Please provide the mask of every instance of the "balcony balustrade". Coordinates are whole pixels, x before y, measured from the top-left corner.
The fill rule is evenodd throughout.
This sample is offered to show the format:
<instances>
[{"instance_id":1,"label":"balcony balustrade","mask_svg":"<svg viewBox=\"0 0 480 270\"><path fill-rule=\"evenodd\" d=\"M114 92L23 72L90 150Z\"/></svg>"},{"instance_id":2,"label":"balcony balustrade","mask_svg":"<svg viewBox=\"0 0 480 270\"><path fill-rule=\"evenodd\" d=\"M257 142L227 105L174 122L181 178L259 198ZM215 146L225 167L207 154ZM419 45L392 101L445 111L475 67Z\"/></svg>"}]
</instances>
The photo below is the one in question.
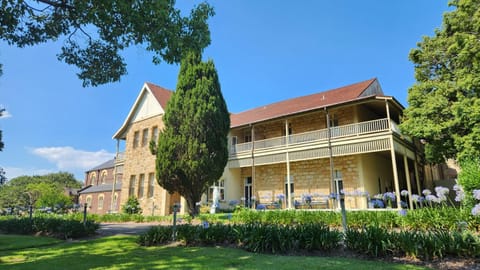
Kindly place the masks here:
<instances>
[{"instance_id":1,"label":"balcony balustrade","mask_svg":"<svg viewBox=\"0 0 480 270\"><path fill-rule=\"evenodd\" d=\"M125 152L118 152L115 159L115 163L121 163L125 161Z\"/></svg>"},{"instance_id":2,"label":"balcony balustrade","mask_svg":"<svg viewBox=\"0 0 480 270\"><path fill-rule=\"evenodd\" d=\"M328 129L321 129L323 130L318 130L286 136L272 138L250 142L232 145L230 149L230 155L240 154L243 152L252 151L252 147L256 150L254 151L279 148L289 146L294 146L317 142L327 141L329 137ZM330 128L330 138L333 140L341 138L356 137L369 134L387 131L390 130L388 118L386 118L335 127ZM397 125L393 123L392 130L397 133L400 132Z\"/></svg>"}]
</instances>

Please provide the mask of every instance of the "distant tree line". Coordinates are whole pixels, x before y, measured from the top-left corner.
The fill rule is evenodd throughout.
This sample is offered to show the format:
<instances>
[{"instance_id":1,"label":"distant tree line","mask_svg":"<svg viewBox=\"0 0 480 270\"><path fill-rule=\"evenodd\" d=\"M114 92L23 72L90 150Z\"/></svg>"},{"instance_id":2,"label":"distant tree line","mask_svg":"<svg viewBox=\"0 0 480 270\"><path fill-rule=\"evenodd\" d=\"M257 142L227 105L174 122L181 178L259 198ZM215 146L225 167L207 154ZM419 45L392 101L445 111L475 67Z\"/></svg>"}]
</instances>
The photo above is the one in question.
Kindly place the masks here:
<instances>
[{"instance_id":1,"label":"distant tree line","mask_svg":"<svg viewBox=\"0 0 480 270\"><path fill-rule=\"evenodd\" d=\"M14 178L0 186L0 211L3 213L10 213L28 209L31 206L36 209L47 209L58 212L64 211L74 204L73 198L68 195L69 189L76 189L81 187L81 182L77 181L72 173L64 172L57 172L44 175L28 176L21 176Z\"/></svg>"}]
</instances>

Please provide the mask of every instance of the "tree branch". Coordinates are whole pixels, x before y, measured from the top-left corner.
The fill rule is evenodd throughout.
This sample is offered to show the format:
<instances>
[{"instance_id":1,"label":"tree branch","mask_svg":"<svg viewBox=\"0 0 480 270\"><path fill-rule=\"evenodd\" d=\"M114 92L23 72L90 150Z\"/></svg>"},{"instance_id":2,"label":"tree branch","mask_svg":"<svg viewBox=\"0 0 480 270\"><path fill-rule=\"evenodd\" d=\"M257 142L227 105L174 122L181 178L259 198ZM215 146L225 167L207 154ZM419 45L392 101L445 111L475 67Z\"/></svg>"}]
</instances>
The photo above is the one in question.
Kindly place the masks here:
<instances>
[{"instance_id":1,"label":"tree branch","mask_svg":"<svg viewBox=\"0 0 480 270\"><path fill-rule=\"evenodd\" d=\"M54 7L61 8L69 9L73 9L75 7L66 4L66 1L62 0L63 1L59 1L41 0L37 0L37 1Z\"/></svg>"}]
</instances>

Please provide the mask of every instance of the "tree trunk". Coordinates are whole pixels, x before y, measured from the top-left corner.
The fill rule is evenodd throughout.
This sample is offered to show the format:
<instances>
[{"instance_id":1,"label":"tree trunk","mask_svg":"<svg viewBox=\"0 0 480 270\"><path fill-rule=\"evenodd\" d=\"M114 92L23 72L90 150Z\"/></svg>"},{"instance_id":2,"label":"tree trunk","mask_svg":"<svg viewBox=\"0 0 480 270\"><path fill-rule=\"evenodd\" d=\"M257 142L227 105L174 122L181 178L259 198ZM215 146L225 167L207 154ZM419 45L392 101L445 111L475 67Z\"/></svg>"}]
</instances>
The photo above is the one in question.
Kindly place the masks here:
<instances>
[{"instance_id":1,"label":"tree trunk","mask_svg":"<svg viewBox=\"0 0 480 270\"><path fill-rule=\"evenodd\" d=\"M199 213L199 206L197 206L197 202L201 201L200 200L200 196L196 196L192 194L189 194L189 195L185 197L187 205L187 209L190 216L192 217L196 217Z\"/></svg>"}]
</instances>

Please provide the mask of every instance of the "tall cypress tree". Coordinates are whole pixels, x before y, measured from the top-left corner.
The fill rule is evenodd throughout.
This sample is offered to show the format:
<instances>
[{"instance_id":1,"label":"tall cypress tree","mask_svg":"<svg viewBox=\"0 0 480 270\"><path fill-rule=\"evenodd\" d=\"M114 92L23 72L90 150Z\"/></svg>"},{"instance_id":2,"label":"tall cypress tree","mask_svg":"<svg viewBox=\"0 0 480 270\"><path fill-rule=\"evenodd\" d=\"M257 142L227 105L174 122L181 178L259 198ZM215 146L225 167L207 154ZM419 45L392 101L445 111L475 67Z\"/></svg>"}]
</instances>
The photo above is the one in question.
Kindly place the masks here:
<instances>
[{"instance_id":1,"label":"tall cypress tree","mask_svg":"<svg viewBox=\"0 0 480 270\"><path fill-rule=\"evenodd\" d=\"M196 203L200 201L202 196L212 184L220 178L226 165L228 157L227 138L230 125L230 119L226 104L222 94L216 70L213 61L201 62L201 56L196 53L189 53L181 64L176 90L169 101L163 119L165 127L159 136L156 152L156 167L158 184L171 193L177 192L186 199L189 215L194 216L198 214Z\"/></svg>"}]
</instances>

